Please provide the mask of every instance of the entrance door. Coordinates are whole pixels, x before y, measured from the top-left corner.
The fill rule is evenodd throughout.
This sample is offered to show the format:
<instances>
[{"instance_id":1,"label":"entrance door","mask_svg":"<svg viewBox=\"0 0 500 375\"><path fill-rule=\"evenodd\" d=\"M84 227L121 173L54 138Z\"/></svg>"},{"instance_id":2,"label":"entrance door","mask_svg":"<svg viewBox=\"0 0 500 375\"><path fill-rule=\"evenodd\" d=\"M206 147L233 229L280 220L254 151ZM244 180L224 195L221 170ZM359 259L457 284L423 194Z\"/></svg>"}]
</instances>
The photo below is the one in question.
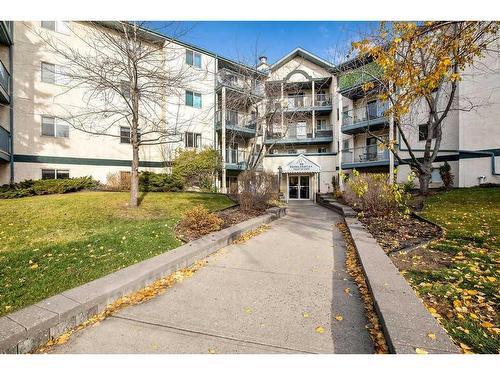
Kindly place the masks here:
<instances>
[{"instance_id":1,"label":"entrance door","mask_svg":"<svg viewBox=\"0 0 500 375\"><path fill-rule=\"evenodd\" d=\"M310 176L305 176L289 175L289 190L288 199L302 199L306 200L310 199Z\"/></svg>"}]
</instances>

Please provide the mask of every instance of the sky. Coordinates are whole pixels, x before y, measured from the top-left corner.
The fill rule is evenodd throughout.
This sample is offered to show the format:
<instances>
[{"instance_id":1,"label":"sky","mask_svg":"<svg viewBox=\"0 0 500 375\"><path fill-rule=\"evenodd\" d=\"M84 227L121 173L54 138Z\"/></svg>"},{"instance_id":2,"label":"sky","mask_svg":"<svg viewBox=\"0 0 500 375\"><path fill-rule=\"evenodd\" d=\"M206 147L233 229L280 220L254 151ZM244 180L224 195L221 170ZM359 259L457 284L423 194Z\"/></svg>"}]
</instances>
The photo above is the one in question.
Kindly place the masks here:
<instances>
[{"instance_id":1,"label":"sky","mask_svg":"<svg viewBox=\"0 0 500 375\"><path fill-rule=\"evenodd\" d=\"M208 50L224 57L249 64L255 64L256 57L263 55L267 56L270 63L274 63L296 47L301 47L329 61L338 62L339 56L344 56L350 45L351 41L361 39L364 32L372 29L377 26L378 22L328 21L200 21L166 22L157 21L149 23L148 27L167 35L174 36L183 41Z\"/></svg>"}]
</instances>

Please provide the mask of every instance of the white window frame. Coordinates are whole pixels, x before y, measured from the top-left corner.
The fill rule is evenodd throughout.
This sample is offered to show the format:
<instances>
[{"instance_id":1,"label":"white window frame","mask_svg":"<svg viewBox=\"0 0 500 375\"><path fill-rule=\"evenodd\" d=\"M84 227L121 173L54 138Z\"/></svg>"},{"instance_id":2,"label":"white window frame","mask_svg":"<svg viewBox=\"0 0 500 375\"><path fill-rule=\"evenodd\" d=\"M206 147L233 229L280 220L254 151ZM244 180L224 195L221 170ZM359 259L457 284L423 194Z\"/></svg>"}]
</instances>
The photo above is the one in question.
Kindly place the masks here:
<instances>
[{"instance_id":1,"label":"white window frame","mask_svg":"<svg viewBox=\"0 0 500 375\"><path fill-rule=\"evenodd\" d=\"M186 49L185 54L185 63L190 66L197 68L201 68L202 62L202 57L201 53L195 51L190 49ZM200 65L196 64L196 56L200 57L199 58L199 64ZM189 62L188 61L188 55L191 55L191 63Z\"/></svg>"},{"instance_id":2,"label":"white window frame","mask_svg":"<svg viewBox=\"0 0 500 375\"><path fill-rule=\"evenodd\" d=\"M184 140L185 146L185 148L192 149L200 149L201 147L202 141L202 137L201 133L189 132L185 132ZM188 145L191 143L193 145Z\"/></svg>"},{"instance_id":3,"label":"white window frame","mask_svg":"<svg viewBox=\"0 0 500 375\"><path fill-rule=\"evenodd\" d=\"M44 61L41 61L40 67L41 73L41 81L45 83L60 85L64 86L69 84L69 79L66 75L67 68L65 66L59 65ZM43 68L49 68L48 72L50 72L53 74L53 80L44 80L44 71L47 70ZM53 67L51 72L49 66L50 67Z\"/></svg>"},{"instance_id":4,"label":"white window frame","mask_svg":"<svg viewBox=\"0 0 500 375\"><path fill-rule=\"evenodd\" d=\"M40 118L40 133L42 137L61 138L66 138L64 139L70 138L70 125L67 121L51 116L41 115ZM44 134L43 129L44 123L44 119L51 120L52 120L53 124L52 123L53 129L53 135L48 134ZM67 136L58 135L59 128L66 128L67 126Z\"/></svg>"},{"instance_id":5,"label":"white window frame","mask_svg":"<svg viewBox=\"0 0 500 375\"><path fill-rule=\"evenodd\" d=\"M200 109L201 109L203 105L202 94L198 92L196 92L192 90L186 90L185 93L185 105L193 108ZM189 93L192 95L192 104L188 104L187 98ZM195 97L199 97L200 106L195 106Z\"/></svg>"},{"instance_id":6,"label":"white window frame","mask_svg":"<svg viewBox=\"0 0 500 375\"><path fill-rule=\"evenodd\" d=\"M67 35L70 35L71 32L70 21L41 21L40 26L45 29ZM49 27L44 26L43 22L54 22L54 27L53 29Z\"/></svg>"},{"instance_id":7,"label":"white window frame","mask_svg":"<svg viewBox=\"0 0 500 375\"><path fill-rule=\"evenodd\" d=\"M70 175L70 170L68 169L64 169L46 168L42 168L41 171L41 179L43 179L43 175L44 171L53 171L54 175L54 179L63 179L59 177L60 172L61 173L67 173L68 177L63 177L66 178L71 178Z\"/></svg>"}]
</instances>

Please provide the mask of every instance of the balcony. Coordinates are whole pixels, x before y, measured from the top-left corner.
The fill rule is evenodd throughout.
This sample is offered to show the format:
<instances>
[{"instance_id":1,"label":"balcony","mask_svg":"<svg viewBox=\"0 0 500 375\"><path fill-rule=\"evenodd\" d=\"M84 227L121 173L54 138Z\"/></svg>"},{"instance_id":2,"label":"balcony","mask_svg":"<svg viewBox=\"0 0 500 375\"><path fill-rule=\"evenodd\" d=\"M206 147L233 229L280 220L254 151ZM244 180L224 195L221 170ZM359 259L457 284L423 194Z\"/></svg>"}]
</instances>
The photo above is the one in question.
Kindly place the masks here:
<instances>
[{"instance_id":1,"label":"balcony","mask_svg":"<svg viewBox=\"0 0 500 375\"><path fill-rule=\"evenodd\" d=\"M247 93L257 96L264 96L264 87L263 82L252 77L248 76L224 68L217 71L217 86L225 86L240 92Z\"/></svg>"},{"instance_id":2,"label":"balcony","mask_svg":"<svg viewBox=\"0 0 500 375\"><path fill-rule=\"evenodd\" d=\"M256 136L256 119L255 114L250 114L244 113L234 110L226 110L226 116L225 120L226 130L237 132L243 136L252 137ZM222 130L222 111L218 110L220 111L216 111L216 130Z\"/></svg>"},{"instance_id":3,"label":"balcony","mask_svg":"<svg viewBox=\"0 0 500 375\"><path fill-rule=\"evenodd\" d=\"M367 129L373 130L377 130L384 127L388 122L388 117L384 115L388 108L388 102L380 102L378 101L370 103L366 106L356 108L343 112L342 117L342 132L345 134L354 134L363 132Z\"/></svg>"},{"instance_id":4,"label":"balcony","mask_svg":"<svg viewBox=\"0 0 500 375\"><path fill-rule=\"evenodd\" d=\"M282 107L285 112L298 111L310 111L314 110L318 112L330 112L332 109L332 98L330 94L315 94L314 96L311 94L303 94L301 95L289 95L284 97L283 103Z\"/></svg>"},{"instance_id":5,"label":"balcony","mask_svg":"<svg viewBox=\"0 0 500 375\"><path fill-rule=\"evenodd\" d=\"M384 166L389 165L389 150L387 149L382 150L376 145L372 145L374 146L360 147L342 150L342 169L360 168L379 166Z\"/></svg>"},{"instance_id":6,"label":"balcony","mask_svg":"<svg viewBox=\"0 0 500 375\"><path fill-rule=\"evenodd\" d=\"M10 161L10 141L9 137L10 133L0 125L0 161Z\"/></svg>"},{"instance_id":7,"label":"balcony","mask_svg":"<svg viewBox=\"0 0 500 375\"><path fill-rule=\"evenodd\" d=\"M13 43L13 25L14 25L13 21L0 21L0 44L8 45L12 45Z\"/></svg>"},{"instance_id":8,"label":"balcony","mask_svg":"<svg viewBox=\"0 0 500 375\"><path fill-rule=\"evenodd\" d=\"M0 62L0 103L7 104L9 104L10 100L10 74L1 61Z\"/></svg>"},{"instance_id":9,"label":"balcony","mask_svg":"<svg viewBox=\"0 0 500 375\"><path fill-rule=\"evenodd\" d=\"M367 93L363 90L362 85L369 82L377 82L378 78L382 76L382 71L380 67L373 62L341 74L339 78L338 91L344 96L354 100L363 97Z\"/></svg>"},{"instance_id":10,"label":"balcony","mask_svg":"<svg viewBox=\"0 0 500 375\"><path fill-rule=\"evenodd\" d=\"M225 149L225 168L229 170L245 170L247 165L248 157L249 155L247 151L235 149Z\"/></svg>"},{"instance_id":11,"label":"balcony","mask_svg":"<svg viewBox=\"0 0 500 375\"><path fill-rule=\"evenodd\" d=\"M321 128L317 128L313 136L312 127L308 127L300 124L292 124L294 125L289 125L285 131L280 131L278 126L273 127L266 134L265 144L292 144L305 145L328 144L333 141L333 127L330 125L322 126Z\"/></svg>"}]
</instances>

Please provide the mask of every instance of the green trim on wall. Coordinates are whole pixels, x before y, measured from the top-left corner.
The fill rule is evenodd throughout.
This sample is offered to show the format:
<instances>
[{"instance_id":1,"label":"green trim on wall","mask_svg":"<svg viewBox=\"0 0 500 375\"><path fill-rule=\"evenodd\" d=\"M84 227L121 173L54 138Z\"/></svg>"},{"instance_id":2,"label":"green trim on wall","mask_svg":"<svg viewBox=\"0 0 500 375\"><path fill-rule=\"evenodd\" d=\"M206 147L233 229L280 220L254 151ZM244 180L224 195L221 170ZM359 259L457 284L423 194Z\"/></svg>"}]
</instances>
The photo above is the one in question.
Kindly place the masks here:
<instances>
[{"instance_id":1,"label":"green trim on wall","mask_svg":"<svg viewBox=\"0 0 500 375\"><path fill-rule=\"evenodd\" d=\"M328 153L308 153L302 154L305 156L334 156L338 154L335 152L330 152ZM273 154L265 155L265 157L295 157L299 155L300 154L296 153L294 154Z\"/></svg>"},{"instance_id":2,"label":"green trim on wall","mask_svg":"<svg viewBox=\"0 0 500 375\"><path fill-rule=\"evenodd\" d=\"M90 158L68 157L47 156L29 155L22 155L18 154L14 156L14 161L22 163L37 163L60 164L85 165L106 166L119 166L130 167L132 162L129 160L112 159ZM171 162L145 161L140 161L140 167L152 167L159 168L171 166Z\"/></svg>"}]
</instances>

